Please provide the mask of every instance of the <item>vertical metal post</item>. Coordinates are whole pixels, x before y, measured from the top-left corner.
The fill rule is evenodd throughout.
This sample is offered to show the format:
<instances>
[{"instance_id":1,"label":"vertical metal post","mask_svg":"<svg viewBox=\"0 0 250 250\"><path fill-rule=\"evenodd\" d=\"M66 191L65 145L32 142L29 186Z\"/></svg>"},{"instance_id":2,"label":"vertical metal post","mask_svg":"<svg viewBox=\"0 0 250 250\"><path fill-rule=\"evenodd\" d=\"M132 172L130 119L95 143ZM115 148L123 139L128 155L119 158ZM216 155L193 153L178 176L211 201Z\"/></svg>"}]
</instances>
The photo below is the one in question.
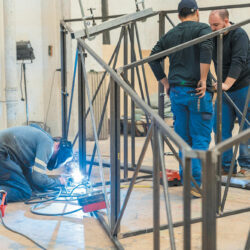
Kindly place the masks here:
<instances>
[{"instance_id":1,"label":"vertical metal post","mask_svg":"<svg viewBox=\"0 0 250 250\"><path fill-rule=\"evenodd\" d=\"M162 141L162 137L159 131L158 130L157 137L158 135L159 151L160 163L162 175L163 185L164 194L166 210L167 220L168 218L169 232L171 246L171 250L175 250L176 249L174 235L173 225L171 208L169 195L168 188L168 183L166 170L165 165L163 148Z\"/></svg>"},{"instance_id":2,"label":"vertical metal post","mask_svg":"<svg viewBox=\"0 0 250 250\"><path fill-rule=\"evenodd\" d=\"M220 34L217 38L217 121L216 128L217 126L216 133L216 142L217 144L221 142L222 140L222 84L223 78L222 80L223 68L223 34ZM218 176L216 184L217 190L217 213L221 213L221 156L219 156L217 164L216 174Z\"/></svg>"},{"instance_id":3,"label":"vertical metal post","mask_svg":"<svg viewBox=\"0 0 250 250\"><path fill-rule=\"evenodd\" d=\"M191 189L191 159L186 157L184 152L183 157L184 155L184 159L183 178L184 187L183 185L184 209L184 215L183 213L184 219L184 248L182 249L186 250L190 250L191 248L191 197L190 193Z\"/></svg>"},{"instance_id":4,"label":"vertical metal post","mask_svg":"<svg viewBox=\"0 0 250 250\"><path fill-rule=\"evenodd\" d=\"M164 87L159 81L158 83L158 113L161 118L164 119ZM164 12L160 12L159 15L159 38L161 38L165 33L165 14ZM162 140L163 151L164 153L164 147L163 138L160 139ZM162 60L161 65L164 70L164 61L163 62Z\"/></svg>"},{"instance_id":5,"label":"vertical metal post","mask_svg":"<svg viewBox=\"0 0 250 250\"><path fill-rule=\"evenodd\" d=\"M234 148L233 155L231 162L231 163L227 179L226 186L224 192L224 193L221 204L221 210L223 213L225 205L228 192L232 175L233 173L234 166L237 154L239 147L239 143L237 143ZM240 124L239 133L242 132L246 118L246 117L248 110L248 106L250 99L250 86L248 89L248 92L246 100L244 107L242 116Z\"/></svg>"},{"instance_id":6,"label":"vertical metal post","mask_svg":"<svg viewBox=\"0 0 250 250\"><path fill-rule=\"evenodd\" d=\"M111 173L111 219L111 232L114 229L119 215L120 209L120 87L115 83L113 79L111 79L110 84L110 141L110 145L111 167L110 169ZM115 231L113 236L116 236L119 230L119 226Z\"/></svg>"},{"instance_id":7,"label":"vertical metal post","mask_svg":"<svg viewBox=\"0 0 250 250\"><path fill-rule=\"evenodd\" d=\"M112 65L111 64L113 60L115 55L119 52L120 46L121 41L123 36L123 31L122 29L120 35L119 40L108 63L108 65ZM104 80L107 74L107 71L105 71L98 85L97 89L96 89L91 102L93 106L93 104L98 94ZM77 133L73 141L73 145L74 145L79 135L78 133ZM85 117L86 119L90 111L90 109L89 107L86 113Z\"/></svg>"},{"instance_id":8,"label":"vertical metal post","mask_svg":"<svg viewBox=\"0 0 250 250\"><path fill-rule=\"evenodd\" d=\"M250 231L249 229L248 237L246 242L245 249L246 250L250 249Z\"/></svg>"},{"instance_id":9,"label":"vertical metal post","mask_svg":"<svg viewBox=\"0 0 250 250\"><path fill-rule=\"evenodd\" d=\"M212 250L210 249L216 250L216 189L215 182L216 184L215 168L215 164L212 157L212 151L208 150L205 154L205 159L202 159L202 183L203 187L202 206L202 219L203 217L202 224L202 250Z\"/></svg>"},{"instance_id":10,"label":"vertical metal post","mask_svg":"<svg viewBox=\"0 0 250 250\"><path fill-rule=\"evenodd\" d=\"M86 120L85 116L86 108L86 103L85 85L83 73L82 66L81 56L78 56L78 118L79 138L79 163L80 169L83 175L86 175L87 171L86 170ZM82 49L78 44L78 54L82 53Z\"/></svg>"},{"instance_id":11,"label":"vertical metal post","mask_svg":"<svg viewBox=\"0 0 250 250\"><path fill-rule=\"evenodd\" d=\"M135 165L135 105L131 98L131 165L134 169ZM131 62L133 62L133 57L134 39L134 25L132 22L131 27L130 37L131 45ZM135 84L135 75L134 68L131 68L131 86L134 90Z\"/></svg>"},{"instance_id":12,"label":"vertical metal post","mask_svg":"<svg viewBox=\"0 0 250 250\"><path fill-rule=\"evenodd\" d=\"M124 145L124 179L127 179L128 177L128 97L126 92L124 90L124 114L123 127ZM127 65L128 63L128 30L127 25L124 29L124 65ZM125 78L127 79L128 74L127 73L127 69L124 73Z\"/></svg>"},{"instance_id":13,"label":"vertical metal post","mask_svg":"<svg viewBox=\"0 0 250 250\"><path fill-rule=\"evenodd\" d=\"M147 83L145 69L144 64L142 64L142 71L144 82L145 90L148 104L149 104L150 107L151 105L149 95L148 89L148 85ZM135 27L137 42L138 46L139 54L140 59L142 59L142 52L139 36L138 27L137 29L137 25L135 22Z\"/></svg>"},{"instance_id":14,"label":"vertical metal post","mask_svg":"<svg viewBox=\"0 0 250 250\"><path fill-rule=\"evenodd\" d=\"M24 84L25 96L26 112L26 123L28 126L29 122L29 117L28 102L27 88L26 75L26 67L25 63L22 63L23 68L24 80Z\"/></svg>"},{"instance_id":15,"label":"vertical metal post","mask_svg":"<svg viewBox=\"0 0 250 250\"><path fill-rule=\"evenodd\" d=\"M103 22L108 20L108 18L107 18L109 14L108 7L108 0L103 0L101 1L102 5L102 18L103 16L102 20ZM104 31L103 34L103 44L110 44L110 32L108 31Z\"/></svg>"},{"instance_id":16,"label":"vertical metal post","mask_svg":"<svg viewBox=\"0 0 250 250\"><path fill-rule=\"evenodd\" d=\"M105 96L105 100L104 102L103 109L100 120L98 127L98 132L97 130L98 138L101 132L102 126L102 125L104 117L105 111L106 113L106 108L108 101L110 90L110 85L109 83L108 89ZM117 68L116 67L117 62L120 49L121 41L121 40L124 35L124 28L122 28L120 35L119 42L118 40L117 48L115 51L115 58L113 64L113 69ZM91 174L92 170L93 162L94 164L95 155L97 147L96 143L95 143L90 164L88 171L88 179L90 179ZM88 110L86 115L87 117L88 112Z\"/></svg>"},{"instance_id":17,"label":"vertical metal post","mask_svg":"<svg viewBox=\"0 0 250 250\"><path fill-rule=\"evenodd\" d=\"M159 81L158 90L158 105L159 109L158 112L160 116L164 119L164 87ZM159 38L161 38L165 33L165 14L164 12L160 12L159 15ZM162 66L164 70L164 62L162 62Z\"/></svg>"},{"instance_id":18,"label":"vertical metal post","mask_svg":"<svg viewBox=\"0 0 250 250\"><path fill-rule=\"evenodd\" d=\"M61 102L62 108L61 106L62 124L62 137L66 139L67 137L67 69L66 64L67 66L66 49L66 31L63 26L63 25L60 24L60 39L61 59Z\"/></svg>"},{"instance_id":19,"label":"vertical metal post","mask_svg":"<svg viewBox=\"0 0 250 250\"><path fill-rule=\"evenodd\" d=\"M160 248L160 167L159 148L159 144L158 137L157 132L158 134L157 128L155 124L153 124L153 226L154 246L154 250L159 250ZM150 121L153 122L155 121Z\"/></svg>"}]
</instances>

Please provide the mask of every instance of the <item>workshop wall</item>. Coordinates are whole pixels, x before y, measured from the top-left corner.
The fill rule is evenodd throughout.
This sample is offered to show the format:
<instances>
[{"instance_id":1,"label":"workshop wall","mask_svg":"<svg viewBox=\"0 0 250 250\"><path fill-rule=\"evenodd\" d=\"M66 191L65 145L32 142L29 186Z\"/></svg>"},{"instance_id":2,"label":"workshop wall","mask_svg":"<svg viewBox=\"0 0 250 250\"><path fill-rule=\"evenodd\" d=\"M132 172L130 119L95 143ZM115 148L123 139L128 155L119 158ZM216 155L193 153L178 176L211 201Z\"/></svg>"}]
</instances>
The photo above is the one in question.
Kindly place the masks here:
<instances>
[{"instance_id":1,"label":"workshop wall","mask_svg":"<svg viewBox=\"0 0 250 250\"><path fill-rule=\"evenodd\" d=\"M16 41L25 40L30 40L34 50L35 58L32 63L26 65L26 72L28 96L29 120L39 122L46 123L51 130L52 135L61 135L61 93L60 80L61 78L60 71L55 71L60 68L60 42L59 23L61 18L80 18L81 14L78 0L15 0L16 18ZM0 129L6 128L7 124L6 119L5 88L4 29L3 15L4 11L3 6L3 1L0 1L0 112ZM158 17L153 17L146 21L138 23L141 44L144 54L147 55L158 39ZM111 44L109 48L102 45L102 35L98 35L93 41L88 41L88 44L102 57L108 60L108 55L107 51L111 51L118 39L120 29L111 32ZM134 0L129 0L125 1L109 0L109 15L120 14L133 13L136 9ZM67 72L68 90L69 94L71 90L73 68L76 46L76 42L68 37L67 43L68 43L67 59L68 65ZM146 8L152 7L155 10L176 9L179 1L173 0L145 0L145 4ZM76 84L69 135L70 140L74 137L77 132L78 122L77 118L78 114L77 105L77 84ZM236 23L249 18L249 8L230 10L230 19ZM84 8L85 15L89 15L88 8L95 8L94 15L101 16L101 9L100 0L82 0ZM17 125L25 124L26 119L25 114L25 103L21 101L21 92L19 86L18 97L19 108L22 115L17 121ZM93 70L99 72L103 70L89 55L86 59L87 71ZM215 1L209 0L197 0L199 7L214 6ZM157 84L150 72L150 89L155 93ZM16 67L18 86L21 78L20 65L18 62L12 67ZM200 12L200 18L202 22L208 22L208 18L209 12ZM83 28L83 24L79 22L71 25L72 29L76 31ZM216 3L222 5L236 4L234 0L224 0ZM170 14L169 16L176 25L179 22L177 14ZM250 25L247 25L243 27L250 35ZM237 4L249 3L249 0L240 0ZM166 31L172 27L166 19Z\"/></svg>"}]
</instances>

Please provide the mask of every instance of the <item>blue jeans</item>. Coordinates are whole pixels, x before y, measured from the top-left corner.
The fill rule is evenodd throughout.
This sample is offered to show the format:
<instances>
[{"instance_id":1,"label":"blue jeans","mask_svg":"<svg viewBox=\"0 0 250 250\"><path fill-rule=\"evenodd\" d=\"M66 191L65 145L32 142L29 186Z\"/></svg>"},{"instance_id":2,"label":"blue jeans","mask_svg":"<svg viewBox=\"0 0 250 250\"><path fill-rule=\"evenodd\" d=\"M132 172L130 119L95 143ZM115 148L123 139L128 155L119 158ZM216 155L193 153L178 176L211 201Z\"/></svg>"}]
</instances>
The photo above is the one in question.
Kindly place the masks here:
<instances>
[{"instance_id":1,"label":"blue jeans","mask_svg":"<svg viewBox=\"0 0 250 250\"><path fill-rule=\"evenodd\" d=\"M174 128L177 134L179 134L193 149L198 150L208 150L211 139L211 136L213 120L213 115L212 94L207 92L203 98L199 99L194 93L190 93L190 91L194 91L194 88L189 87L171 86L170 91L171 108L174 115ZM192 159L192 174L199 186L201 183L201 163L199 159ZM180 168L180 173L181 179L183 175L181 165Z\"/></svg>"},{"instance_id":2,"label":"blue jeans","mask_svg":"<svg viewBox=\"0 0 250 250\"><path fill-rule=\"evenodd\" d=\"M23 201L30 198L32 193L32 192L31 188L26 180L25 176L23 174L21 167L17 165L14 161L11 160L8 154L8 152L4 152L1 148L0 153L0 190L4 190L8 193L7 194L6 198L8 203L9 202Z\"/></svg>"},{"instance_id":3,"label":"blue jeans","mask_svg":"<svg viewBox=\"0 0 250 250\"><path fill-rule=\"evenodd\" d=\"M232 137L232 130L233 130L236 118L237 117L240 124L241 120L241 116L236 112L234 107L228 102L224 94L223 93L222 100L222 141ZM242 113L243 111L248 91L248 87L246 87L241 89L230 92L226 92ZM250 143L249 140L247 144L240 144L240 148L239 153L238 162L241 167L250 169L250 156L249 149ZM228 172L230 167L233 155L233 151L231 147L231 149L223 153L222 158L222 166L225 171ZM216 134L217 111L217 105L216 103L215 109L214 130ZM250 101L248 104L248 109L246 117L250 123ZM244 130L250 127L245 122L243 129ZM235 174L236 172L237 161L235 161L234 172Z\"/></svg>"}]
</instances>

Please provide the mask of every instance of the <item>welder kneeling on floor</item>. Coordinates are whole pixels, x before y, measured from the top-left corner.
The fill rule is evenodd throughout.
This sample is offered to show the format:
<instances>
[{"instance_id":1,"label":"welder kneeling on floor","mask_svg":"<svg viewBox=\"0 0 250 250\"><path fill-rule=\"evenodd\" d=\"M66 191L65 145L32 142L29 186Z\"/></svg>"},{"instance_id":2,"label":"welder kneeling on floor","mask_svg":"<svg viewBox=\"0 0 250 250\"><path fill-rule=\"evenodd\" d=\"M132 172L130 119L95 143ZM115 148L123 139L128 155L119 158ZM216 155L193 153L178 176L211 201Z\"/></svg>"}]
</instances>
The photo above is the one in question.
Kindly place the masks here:
<instances>
[{"instance_id":1,"label":"welder kneeling on floor","mask_svg":"<svg viewBox=\"0 0 250 250\"><path fill-rule=\"evenodd\" d=\"M5 191L9 194L6 196L7 202L23 201L29 199L31 196L33 191L44 192L51 190L57 189L66 184L64 177L56 178L51 178L47 176L46 171L55 169L66 163L67 161L72 159L73 153L72 146L70 142L63 139L54 139L45 131L36 124L32 124L28 126L13 127L0 131L0 189Z\"/></svg>"}]
</instances>

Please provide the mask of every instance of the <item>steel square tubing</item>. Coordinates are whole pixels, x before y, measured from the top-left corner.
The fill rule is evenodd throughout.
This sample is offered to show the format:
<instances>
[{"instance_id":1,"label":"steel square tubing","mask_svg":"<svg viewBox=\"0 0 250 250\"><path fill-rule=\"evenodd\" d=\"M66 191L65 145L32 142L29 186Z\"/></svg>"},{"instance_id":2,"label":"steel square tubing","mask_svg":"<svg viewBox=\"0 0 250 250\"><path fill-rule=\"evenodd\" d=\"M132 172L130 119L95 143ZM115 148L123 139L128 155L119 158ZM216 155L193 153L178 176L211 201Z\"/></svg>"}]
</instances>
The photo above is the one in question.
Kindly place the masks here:
<instances>
[{"instance_id":1,"label":"steel square tubing","mask_svg":"<svg viewBox=\"0 0 250 250\"><path fill-rule=\"evenodd\" d=\"M210 39L214 37L224 33L227 31L233 30L236 29L236 28L247 24L250 23L250 19L246 19L248 20L243 21L226 28L211 33L192 40L188 42L186 42L182 44L169 49L163 51L154 55L150 56L138 61L124 66L119 68L118 71L121 72L130 68L150 62L166 56L172 53L174 53L183 49L202 42L208 39Z\"/></svg>"},{"instance_id":2,"label":"steel square tubing","mask_svg":"<svg viewBox=\"0 0 250 250\"><path fill-rule=\"evenodd\" d=\"M141 11L119 17L115 19L104 22L99 25L93 26L88 29L89 35L92 36L96 35L105 31L111 30L126 24L137 21L138 20L144 19L153 15L155 15L155 12L151 9L153 8L149 8ZM85 30L81 30L73 33L71 33L72 38L76 38L74 39L81 38L86 38L86 34Z\"/></svg>"},{"instance_id":3,"label":"steel square tubing","mask_svg":"<svg viewBox=\"0 0 250 250\"><path fill-rule=\"evenodd\" d=\"M197 155L187 143L167 125L165 123L158 114L155 113L152 108L151 108L138 96L136 92L134 92L128 84L108 65L94 52L94 50L89 47L82 39L78 39L79 44L89 52L99 63L105 70L107 70L116 83L121 86L124 90L131 98L137 105L140 108L152 119L154 119L157 124L159 129L160 129L162 134L166 134L181 150L186 150L186 153L189 153L189 156L196 157Z\"/></svg>"}]
</instances>

